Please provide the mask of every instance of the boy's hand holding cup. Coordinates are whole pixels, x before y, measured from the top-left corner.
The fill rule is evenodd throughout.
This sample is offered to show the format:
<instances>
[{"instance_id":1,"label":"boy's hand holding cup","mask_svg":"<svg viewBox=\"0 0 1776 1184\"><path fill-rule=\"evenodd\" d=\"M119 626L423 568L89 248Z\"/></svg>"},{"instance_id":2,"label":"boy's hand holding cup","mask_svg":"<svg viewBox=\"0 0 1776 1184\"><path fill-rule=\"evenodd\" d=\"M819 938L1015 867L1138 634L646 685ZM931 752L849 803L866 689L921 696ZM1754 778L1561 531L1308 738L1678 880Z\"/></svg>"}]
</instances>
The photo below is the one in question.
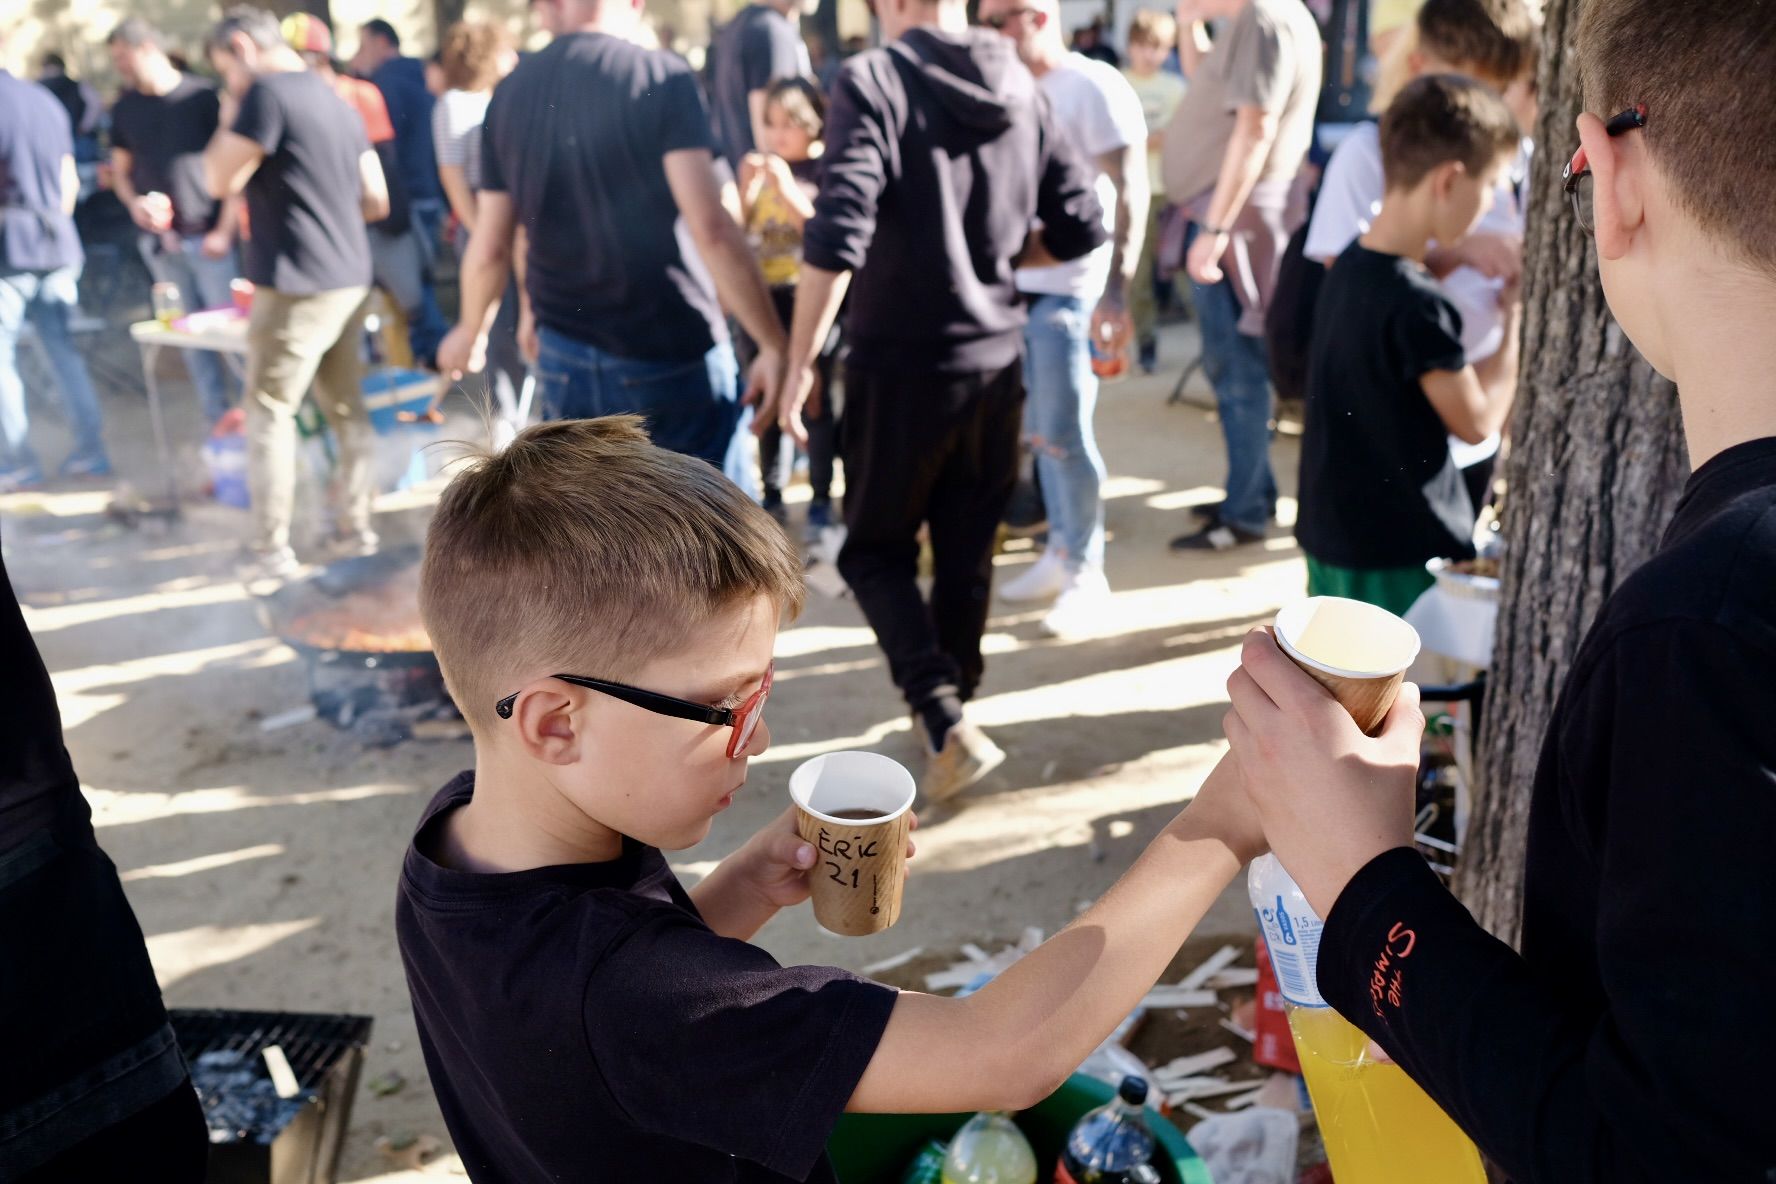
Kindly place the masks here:
<instances>
[{"instance_id":1,"label":"boy's hand holding cup","mask_svg":"<svg viewBox=\"0 0 1776 1184\"><path fill-rule=\"evenodd\" d=\"M1324 918L1349 880L1377 854L1412 842L1412 802L1424 723L1415 686L1404 685L1404 672L1418 654L1417 632L1393 614L1362 602L1316 596L1283 609L1274 628L1253 630L1242 645L1241 664L1227 682L1232 708L1226 719L1227 735L1270 846Z\"/></svg>"},{"instance_id":2,"label":"boy's hand holding cup","mask_svg":"<svg viewBox=\"0 0 1776 1184\"><path fill-rule=\"evenodd\" d=\"M840 751L816 757L798 767L789 778L797 832L816 851L809 882L816 920L825 930L843 936L863 936L885 930L898 920L911 844L908 836L916 824L911 809L917 787L910 773L895 761L872 752Z\"/></svg>"}]
</instances>

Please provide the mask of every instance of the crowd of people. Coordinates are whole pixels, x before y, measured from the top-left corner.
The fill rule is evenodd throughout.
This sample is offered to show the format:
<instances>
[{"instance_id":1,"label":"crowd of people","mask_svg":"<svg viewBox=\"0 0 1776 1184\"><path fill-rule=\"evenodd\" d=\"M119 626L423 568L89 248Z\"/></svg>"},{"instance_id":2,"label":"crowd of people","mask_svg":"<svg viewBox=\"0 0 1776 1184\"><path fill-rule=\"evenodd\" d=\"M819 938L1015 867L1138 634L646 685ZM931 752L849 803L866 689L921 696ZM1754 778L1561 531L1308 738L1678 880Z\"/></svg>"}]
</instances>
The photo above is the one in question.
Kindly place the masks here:
<instances>
[{"instance_id":1,"label":"crowd of people","mask_svg":"<svg viewBox=\"0 0 1776 1184\"><path fill-rule=\"evenodd\" d=\"M230 8L205 44L219 87L174 68L155 30L128 20L109 41L129 91L113 109L113 164L151 269L200 291L239 270L255 285L245 382L256 574L289 574L294 411L312 389L340 444L339 550L373 551L362 383L364 311L373 283L395 294L416 352L449 376L534 369L546 422L463 467L438 505L420 583L429 637L475 741L477 763L438 792L405 854L396 926L433 1089L471 1178L535 1180L630 1172L680 1179L830 1180L824 1147L838 1113L1009 1110L1043 1099L1135 1006L1243 863L1273 847L1323 918L1318 984L1516 1180L1764 1179L1776 1157L1759 1098L1771 1043L1755 1023L1773 892L1764 866L1722 854L1772 827L1776 421L1766 374L1738 362L1768 348L1776 242L1769 201L1776 162L1744 137L1769 106L1776 40L1756 5L1588 0L1579 41L1587 106L1565 182L1622 332L1680 386L1694 476L1660 552L1603 609L1553 721L1534 792L1523 953L1488 938L1413 852L1410 809L1423 719L1409 690L1371 738L1258 629L1229 682L1228 755L1124 877L1071 927L965 1000L896 991L834 967L781 967L749 940L779 908L805 901L814 852L782 817L686 892L660 854L698 843L766 746L776 627L806 594L782 499L792 444L809 452L814 529L843 517L839 562L926 748L922 800L952 800L1006 759L966 710L982 683L995 543L1027 453L1049 523L1043 555L999 594L1052 604L1044 629L1081 636L1107 611L1102 456L1091 424L1101 374L1155 352L1154 309L1170 275L1185 278L1226 450L1225 497L1171 547L1216 552L1261 543L1277 513L1271 373L1299 363L1306 397L1297 527L1310 588L1403 611L1428 584L1427 560L1467 558L1515 393L1537 20L1526 0L1425 0L1393 39L1365 121L1325 126L1325 96L1350 97L1303 0L1191 0L1134 22L1126 74L1107 62L1103 28L1069 50L1055 0L920 1L877 0L879 44L818 77L792 0L752 3L716 36L709 80L643 35L642 0L533 0L550 44L517 63L490 29L449 29L434 86L385 22L364 25L348 76L322 22ZM75 125L51 91L0 73L0 415L15 485L39 478L10 350L27 315L52 353L78 442L63 471L105 471L96 402L66 332L81 255L71 224ZM16 613L4 618L25 679L7 689L46 755L12 772L44 827L95 853L85 814L50 809L71 778L41 663ZM173 1097L165 1138L192 1124L153 1006L118 1018L104 1114L139 1117ZM448 210L461 256L458 321L446 327L424 280ZM38 1163L103 1125L67 1121L28 1146ZM41 1113L59 1114L95 1064L68 1064ZM211 413L237 396L194 359L193 380ZM126 945L135 924L116 891L94 904Z\"/></svg>"}]
</instances>

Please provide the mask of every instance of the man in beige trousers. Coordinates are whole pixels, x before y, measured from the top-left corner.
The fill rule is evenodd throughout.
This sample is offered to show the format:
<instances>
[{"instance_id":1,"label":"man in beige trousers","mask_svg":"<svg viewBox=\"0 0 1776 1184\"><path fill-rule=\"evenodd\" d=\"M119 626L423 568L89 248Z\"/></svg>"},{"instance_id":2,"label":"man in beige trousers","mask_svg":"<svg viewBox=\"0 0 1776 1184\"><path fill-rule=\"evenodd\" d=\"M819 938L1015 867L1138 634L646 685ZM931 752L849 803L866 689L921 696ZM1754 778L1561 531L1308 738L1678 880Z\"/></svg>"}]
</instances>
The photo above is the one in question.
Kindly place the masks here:
<instances>
[{"instance_id":1,"label":"man in beige trousers","mask_svg":"<svg viewBox=\"0 0 1776 1184\"><path fill-rule=\"evenodd\" d=\"M275 17L259 8L229 8L208 39L209 59L227 85L218 130L204 154L206 184L219 199L245 193L250 233L243 269L256 288L249 330L249 356L245 398L253 523L244 575L282 579L299 570L290 542L297 442L295 415L310 385L338 443L336 553L365 554L378 542L370 526L372 436L362 398L361 328L372 275L366 223L387 215L387 184L357 114L287 46Z\"/></svg>"}]
</instances>

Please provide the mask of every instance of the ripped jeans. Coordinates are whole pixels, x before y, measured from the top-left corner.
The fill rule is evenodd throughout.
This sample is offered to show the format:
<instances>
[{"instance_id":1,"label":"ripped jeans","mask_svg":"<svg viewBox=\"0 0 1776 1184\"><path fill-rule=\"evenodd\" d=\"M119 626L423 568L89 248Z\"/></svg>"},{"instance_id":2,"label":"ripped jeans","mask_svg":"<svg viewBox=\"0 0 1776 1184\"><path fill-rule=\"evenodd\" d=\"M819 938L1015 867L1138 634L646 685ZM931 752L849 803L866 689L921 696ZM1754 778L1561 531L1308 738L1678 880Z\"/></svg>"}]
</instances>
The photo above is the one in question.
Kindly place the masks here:
<instances>
[{"instance_id":1,"label":"ripped jeans","mask_svg":"<svg viewBox=\"0 0 1776 1184\"><path fill-rule=\"evenodd\" d=\"M1035 457L1049 521L1049 545L1062 551L1070 564L1103 568L1106 532L1100 488L1107 472L1092 429L1099 383L1090 366L1089 337L1092 306L1079 296L1037 295L1030 307L1025 333L1025 434Z\"/></svg>"}]
</instances>

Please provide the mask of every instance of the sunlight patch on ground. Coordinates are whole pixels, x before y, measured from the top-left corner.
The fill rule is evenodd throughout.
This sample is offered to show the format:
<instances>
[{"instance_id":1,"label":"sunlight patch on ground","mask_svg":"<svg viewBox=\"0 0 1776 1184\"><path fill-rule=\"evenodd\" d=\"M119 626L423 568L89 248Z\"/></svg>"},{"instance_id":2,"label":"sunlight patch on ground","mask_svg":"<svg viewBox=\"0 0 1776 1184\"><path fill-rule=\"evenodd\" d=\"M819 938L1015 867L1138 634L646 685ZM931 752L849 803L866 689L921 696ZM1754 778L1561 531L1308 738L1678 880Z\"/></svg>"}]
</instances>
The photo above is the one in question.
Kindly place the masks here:
<instances>
[{"instance_id":1,"label":"sunlight patch on ground","mask_svg":"<svg viewBox=\"0 0 1776 1184\"><path fill-rule=\"evenodd\" d=\"M227 926L203 925L184 930L147 936L146 943L160 986L164 990L194 973L249 957L319 924L322 918L316 916L296 920Z\"/></svg>"},{"instance_id":2,"label":"sunlight patch on ground","mask_svg":"<svg viewBox=\"0 0 1776 1184\"><path fill-rule=\"evenodd\" d=\"M154 590L137 595L43 607L23 606L25 619L32 632L39 636L62 629L110 619L165 610L214 605L248 600L248 594L242 586L233 582L192 581L178 581L192 586Z\"/></svg>"},{"instance_id":3,"label":"sunlight patch on ground","mask_svg":"<svg viewBox=\"0 0 1776 1184\"><path fill-rule=\"evenodd\" d=\"M145 879L172 878L209 871L256 859L282 855L286 848L280 843L269 843L228 852L223 852L172 862L145 866L120 873L119 879L126 883Z\"/></svg>"},{"instance_id":4,"label":"sunlight patch on ground","mask_svg":"<svg viewBox=\"0 0 1776 1184\"><path fill-rule=\"evenodd\" d=\"M361 786L275 795L254 795L241 785L171 792L129 792L82 786L92 808L94 828L128 825L176 816L228 812L236 810L269 807L297 807L315 804L348 802L378 797L416 794L421 791L410 785L396 784L370 784Z\"/></svg>"},{"instance_id":5,"label":"sunlight patch on ground","mask_svg":"<svg viewBox=\"0 0 1776 1184\"><path fill-rule=\"evenodd\" d=\"M0 510L22 517L45 515L56 517L78 517L102 514L114 499L114 491L109 489L67 492L53 492L34 490L8 495L0 495Z\"/></svg>"},{"instance_id":6,"label":"sunlight patch on ground","mask_svg":"<svg viewBox=\"0 0 1776 1184\"><path fill-rule=\"evenodd\" d=\"M1220 501L1224 495L1220 487L1201 485L1157 493L1147 498L1144 504L1149 508L1164 511L1183 510L1197 505L1208 504Z\"/></svg>"},{"instance_id":7,"label":"sunlight patch on ground","mask_svg":"<svg viewBox=\"0 0 1776 1184\"><path fill-rule=\"evenodd\" d=\"M93 666L79 667L51 674L59 704L64 731L70 731L121 704L127 697L116 689L167 676L187 676L201 672L215 663L233 663L238 670L279 665L293 658L293 652L273 638L260 638Z\"/></svg>"},{"instance_id":8,"label":"sunlight patch on ground","mask_svg":"<svg viewBox=\"0 0 1776 1184\"><path fill-rule=\"evenodd\" d=\"M867 627L809 625L784 629L778 636L775 648L775 657L779 660L817 654L825 651L867 646L873 653L876 647L875 634Z\"/></svg>"}]
</instances>

